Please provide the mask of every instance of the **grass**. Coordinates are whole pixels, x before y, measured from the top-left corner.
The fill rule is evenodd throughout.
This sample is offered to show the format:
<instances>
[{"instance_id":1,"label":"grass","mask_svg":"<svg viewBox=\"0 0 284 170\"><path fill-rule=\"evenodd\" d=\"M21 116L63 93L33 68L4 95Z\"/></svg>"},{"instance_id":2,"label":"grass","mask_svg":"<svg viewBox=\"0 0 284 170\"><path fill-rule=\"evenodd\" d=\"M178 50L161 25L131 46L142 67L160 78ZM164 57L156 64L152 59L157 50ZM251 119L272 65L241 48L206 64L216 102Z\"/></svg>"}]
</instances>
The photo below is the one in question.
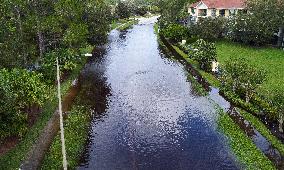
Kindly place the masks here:
<instances>
[{"instance_id":1,"label":"grass","mask_svg":"<svg viewBox=\"0 0 284 170\"><path fill-rule=\"evenodd\" d=\"M68 119L66 119L64 126L65 133L66 147L68 165L68 169L75 169L78 164L82 151L84 151L84 146L87 140L89 124L91 116L90 115L90 111L86 108L82 106L74 105L68 115ZM45 170L45 169L49 170L50 169L62 169L62 158L61 145L60 134L58 133L49 150L44 159L41 169Z\"/></svg>"},{"instance_id":2,"label":"grass","mask_svg":"<svg viewBox=\"0 0 284 170\"><path fill-rule=\"evenodd\" d=\"M271 170L276 169L272 162L256 147L251 139L247 137L245 133L241 130L239 126L235 124L235 122L231 119L229 115L221 111L218 121L218 127L220 131L224 133L227 137L230 146L234 153L237 157L240 162L245 165L246 169L251 170Z\"/></svg>"},{"instance_id":3,"label":"grass","mask_svg":"<svg viewBox=\"0 0 284 170\"><path fill-rule=\"evenodd\" d=\"M0 157L0 169L10 170L11 169L19 169L21 163L25 158L27 153L38 138L40 136L41 132L46 124L46 123L54 113L58 106L57 94L57 90L55 86L53 87L52 87L49 93L50 95L50 99L46 102L42 108L42 112L39 117L37 121L29 130L17 146L4 155ZM71 86L72 85L72 81L78 76L85 62L82 62L82 65L79 66L75 69L67 80L61 84L61 91L63 96L67 94L68 90ZM86 61L86 58L83 59Z\"/></svg>"},{"instance_id":4,"label":"grass","mask_svg":"<svg viewBox=\"0 0 284 170\"><path fill-rule=\"evenodd\" d=\"M199 82L195 79L194 78L191 74L188 74L187 78L189 78L187 79L191 82L191 86L195 93L200 96L204 96L208 95L208 93Z\"/></svg>"},{"instance_id":5,"label":"grass","mask_svg":"<svg viewBox=\"0 0 284 170\"><path fill-rule=\"evenodd\" d=\"M270 141L273 146L280 152L283 157L284 155L284 144L277 139L267 128L258 118L249 113L242 110L240 110L240 114L256 128L266 139Z\"/></svg>"},{"instance_id":6,"label":"grass","mask_svg":"<svg viewBox=\"0 0 284 170\"><path fill-rule=\"evenodd\" d=\"M218 60L222 66L227 61L234 58L238 58L243 57L249 60L251 64L254 64L257 68L261 69L265 69L267 71L268 77L267 81L259 88L258 92L264 95L268 95L269 91L272 89L284 88L284 51L279 49L271 48L267 47L259 48L255 48L235 43L226 41L222 41L216 43L217 48Z\"/></svg>"},{"instance_id":7,"label":"grass","mask_svg":"<svg viewBox=\"0 0 284 170\"><path fill-rule=\"evenodd\" d=\"M117 29L120 31L126 30L130 28L134 25L138 23L139 21L135 19L132 19L127 22L121 25L116 28Z\"/></svg>"},{"instance_id":8,"label":"grass","mask_svg":"<svg viewBox=\"0 0 284 170\"><path fill-rule=\"evenodd\" d=\"M188 62L199 72L204 79L206 79L209 83L210 84L216 87L220 87L221 85L220 81L219 81L211 74L204 71L200 69L199 63L197 61L190 58L189 57L188 55L181 50L176 46L172 45L175 50Z\"/></svg>"}]
</instances>

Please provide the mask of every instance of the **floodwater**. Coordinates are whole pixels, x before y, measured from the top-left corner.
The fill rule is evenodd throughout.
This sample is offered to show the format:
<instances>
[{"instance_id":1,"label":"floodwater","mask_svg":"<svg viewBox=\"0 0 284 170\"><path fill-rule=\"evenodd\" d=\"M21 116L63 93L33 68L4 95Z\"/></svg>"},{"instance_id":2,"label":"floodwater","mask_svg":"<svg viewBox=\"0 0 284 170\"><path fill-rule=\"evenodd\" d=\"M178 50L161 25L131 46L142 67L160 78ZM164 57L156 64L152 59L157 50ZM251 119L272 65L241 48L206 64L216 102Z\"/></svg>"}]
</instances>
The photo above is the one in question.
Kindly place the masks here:
<instances>
[{"instance_id":1,"label":"floodwater","mask_svg":"<svg viewBox=\"0 0 284 170\"><path fill-rule=\"evenodd\" d=\"M191 87L191 83L187 79L187 73L182 65L164 55L160 50L153 27L156 17L141 20L139 24L126 32L112 31L109 36L109 42L107 46L95 50L94 57L86 66L79 80L81 88L79 96L81 101L93 108L94 115L89 132L89 141L86 145L84 154L78 169L116 170L141 169L165 170L208 169L241 169L234 157L230 152L223 135L217 131L217 119L218 115L215 110L214 103L206 97L198 96Z\"/></svg>"}]
</instances>

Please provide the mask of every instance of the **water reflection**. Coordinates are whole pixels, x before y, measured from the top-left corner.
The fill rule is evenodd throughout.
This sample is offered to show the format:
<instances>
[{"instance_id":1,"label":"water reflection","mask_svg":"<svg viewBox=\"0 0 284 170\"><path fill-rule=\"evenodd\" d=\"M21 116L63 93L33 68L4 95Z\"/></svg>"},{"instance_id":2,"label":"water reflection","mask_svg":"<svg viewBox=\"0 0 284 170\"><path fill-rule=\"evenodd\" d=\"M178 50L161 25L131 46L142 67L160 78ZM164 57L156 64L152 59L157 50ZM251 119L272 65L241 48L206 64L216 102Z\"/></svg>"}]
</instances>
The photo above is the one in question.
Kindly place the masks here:
<instances>
[{"instance_id":1,"label":"water reflection","mask_svg":"<svg viewBox=\"0 0 284 170\"><path fill-rule=\"evenodd\" d=\"M96 99L101 102L104 107L99 112L106 116L93 118L90 136L90 142L86 147L85 159L78 168L79 169L173 169L239 169L235 164L234 158L229 152L223 141L223 137L216 131L216 123L217 115L214 109L214 105L205 97L196 96L191 93L191 85L187 80L187 74L179 63L169 59L160 52L153 28L154 19L146 19L122 36L120 32L116 31L111 32L109 39L110 43L104 55L93 60L84 71L82 99L87 98L86 103L90 103L96 106Z\"/></svg>"}]
</instances>

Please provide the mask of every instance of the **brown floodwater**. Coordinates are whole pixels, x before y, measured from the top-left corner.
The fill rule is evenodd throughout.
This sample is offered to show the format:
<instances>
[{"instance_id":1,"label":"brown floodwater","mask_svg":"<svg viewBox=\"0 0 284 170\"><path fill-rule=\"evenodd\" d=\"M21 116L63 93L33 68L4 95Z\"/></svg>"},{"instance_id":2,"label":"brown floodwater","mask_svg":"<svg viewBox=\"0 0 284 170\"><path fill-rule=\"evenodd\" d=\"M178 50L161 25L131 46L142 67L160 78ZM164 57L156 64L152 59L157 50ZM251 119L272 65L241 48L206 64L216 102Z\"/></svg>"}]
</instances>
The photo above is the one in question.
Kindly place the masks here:
<instances>
[{"instance_id":1,"label":"brown floodwater","mask_svg":"<svg viewBox=\"0 0 284 170\"><path fill-rule=\"evenodd\" d=\"M76 169L95 169L99 170L128 169L178 170L195 169L221 170L242 169L231 153L224 136L217 129L217 122L218 114L215 109L215 103L207 97L200 96L193 92L191 84L187 79L187 72L182 64L169 58L161 52L153 27L156 18L149 18L142 21L131 29L125 32L113 31L109 34L109 45L98 48L94 51L94 56L85 67L79 79L81 89L78 96L81 103L91 107L94 115L91 124L88 141L80 164Z\"/></svg>"}]
</instances>

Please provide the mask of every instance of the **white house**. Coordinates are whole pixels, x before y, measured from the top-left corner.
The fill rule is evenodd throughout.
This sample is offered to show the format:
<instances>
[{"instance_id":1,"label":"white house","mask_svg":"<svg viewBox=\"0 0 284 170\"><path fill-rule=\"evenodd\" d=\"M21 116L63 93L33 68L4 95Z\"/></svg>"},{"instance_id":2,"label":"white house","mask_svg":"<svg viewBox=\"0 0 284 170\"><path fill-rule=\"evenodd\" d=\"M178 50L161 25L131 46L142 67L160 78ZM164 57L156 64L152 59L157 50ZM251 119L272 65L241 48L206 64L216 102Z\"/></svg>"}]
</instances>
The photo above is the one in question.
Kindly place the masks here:
<instances>
[{"instance_id":1,"label":"white house","mask_svg":"<svg viewBox=\"0 0 284 170\"><path fill-rule=\"evenodd\" d=\"M237 13L241 10L244 10L245 6L245 0L201 0L197 2L189 5L188 8L188 13L192 16L192 20L195 21L196 21L200 18L211 17L221 16L228 17Z\"/></svg>"}]
</instances>

